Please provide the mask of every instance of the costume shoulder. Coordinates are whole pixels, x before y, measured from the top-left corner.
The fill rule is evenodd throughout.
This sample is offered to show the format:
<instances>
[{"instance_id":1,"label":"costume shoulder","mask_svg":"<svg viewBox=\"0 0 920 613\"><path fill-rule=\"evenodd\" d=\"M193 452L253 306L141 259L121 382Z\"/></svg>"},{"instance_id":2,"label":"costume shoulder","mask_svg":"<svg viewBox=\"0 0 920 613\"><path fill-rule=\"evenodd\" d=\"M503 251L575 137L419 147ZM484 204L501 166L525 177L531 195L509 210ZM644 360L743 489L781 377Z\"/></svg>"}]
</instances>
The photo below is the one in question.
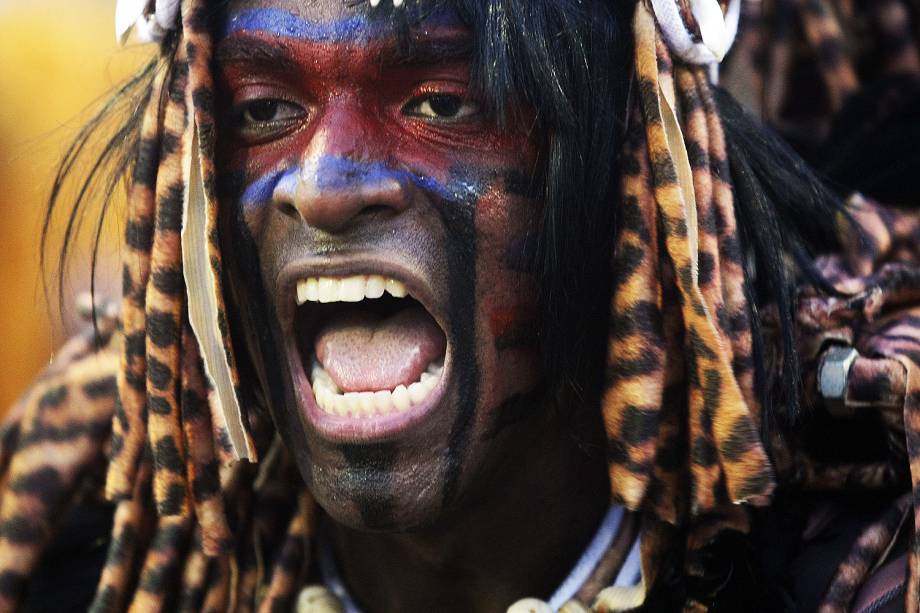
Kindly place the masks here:
<instances>
[{"instance_id":1,"label":"costume shoulder","mask_svg":"<svg viewBox=\"0 0 920 613\"><path fill-rule=\"evenodd\" d=\"M882 206L858 194L849 198L842 252L816 260L821 273L838 290L836 294L807 289L798 297L799 350L804 366L804 405L808 413L784 444L773 446L777 469L795 502L777 505L780 512L795 508L802 522L792 540L796 551L789 569L798 602L822 603L829 610L903 610L905 603L916 603L918 563L920 559L920 507L910 493L920 487L920 213L914 209Z\"/></svg>"},{"instance_id":2,"label":"costume shoulder","mask_svg":"<svg viewBox=\"0 0 920 613\"><path fill-rule=\"evenodd\" d=\"M121 340L113 311L97 314L97 322L66 343L53 361L14 405L0 430L0 610L11 610L17 601L24 602L26 610L70 610L82 600L84 609L95 588L111 524L111 506L104 501L104 479L111 422L117 399L116 377ZM61 609L54 602L68 604ZM76 592L87 592L82 599Z\"/></svg>"}]
</instances>

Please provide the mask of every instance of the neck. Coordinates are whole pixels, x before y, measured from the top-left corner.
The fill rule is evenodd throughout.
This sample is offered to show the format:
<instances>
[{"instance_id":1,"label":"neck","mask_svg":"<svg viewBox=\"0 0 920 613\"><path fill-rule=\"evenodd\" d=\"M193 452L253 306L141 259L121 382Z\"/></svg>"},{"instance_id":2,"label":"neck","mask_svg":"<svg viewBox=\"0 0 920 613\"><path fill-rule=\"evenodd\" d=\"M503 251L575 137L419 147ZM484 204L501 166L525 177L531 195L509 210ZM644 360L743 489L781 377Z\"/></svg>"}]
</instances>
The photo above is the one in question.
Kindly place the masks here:
<instances>
[{"instance_id":1,"label":"neck","mask_svg":"<svg viewBox=\"0 0 920 613\"><path fill-rule=\"evenodd\" d=\"M505 611L509 605L524 597L548 598L563 581L595 533L609 505L609 487L604 456L603 431L599 419L574 429L570 415L564 418L555 410L533 412L540 416L519 425L520 431L495 443L505 459L491 480L449 519L433 527L402 533L377 533L357 531L330 522L331 541L340 572L354 600L368 613L452 611Z\"/></svg>"}]
</instances>

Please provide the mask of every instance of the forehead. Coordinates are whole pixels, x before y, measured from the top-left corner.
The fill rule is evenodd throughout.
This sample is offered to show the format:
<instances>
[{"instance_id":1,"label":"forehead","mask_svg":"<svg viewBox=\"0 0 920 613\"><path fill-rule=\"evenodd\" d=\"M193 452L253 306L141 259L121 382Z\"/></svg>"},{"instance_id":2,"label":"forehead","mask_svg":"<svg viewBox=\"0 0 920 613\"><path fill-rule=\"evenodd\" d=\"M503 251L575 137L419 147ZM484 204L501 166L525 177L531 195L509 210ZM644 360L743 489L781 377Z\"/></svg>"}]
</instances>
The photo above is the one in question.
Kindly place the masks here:
<instances>
[{"instance_id":1,"label":"forehead","mask_svg":"<svg viewBox=\"0 0 920 613\"><path fill-rule=\"evenodd\" d=\"M232 14L257 9L274 9L284 11L310 21L321 22L330 22L350 17L366 14L369 2L365 1L359 2L344 0L231 0L228 4L228 13Z\"/></svg>"},{"instance_id":2,"label":"forehead","mask_svg":"<svg viewBox=\"0 0 920 613\"><path fill-rule=\"evenodd\" d=\"M261 31L294 38L320 40L327 42L357 42L393 33L397 20L392 18L391 0L382 0L379 7L372 9L368 0L230 0L227 5L223 27L223 35L244 32ZM454 10L441 4L434 10L417 11L412 9L413 0L407 0L401 11L408 13L413 24L422 28L445 27L455 31L466 29Z\"/></svg>"}]
</instances>

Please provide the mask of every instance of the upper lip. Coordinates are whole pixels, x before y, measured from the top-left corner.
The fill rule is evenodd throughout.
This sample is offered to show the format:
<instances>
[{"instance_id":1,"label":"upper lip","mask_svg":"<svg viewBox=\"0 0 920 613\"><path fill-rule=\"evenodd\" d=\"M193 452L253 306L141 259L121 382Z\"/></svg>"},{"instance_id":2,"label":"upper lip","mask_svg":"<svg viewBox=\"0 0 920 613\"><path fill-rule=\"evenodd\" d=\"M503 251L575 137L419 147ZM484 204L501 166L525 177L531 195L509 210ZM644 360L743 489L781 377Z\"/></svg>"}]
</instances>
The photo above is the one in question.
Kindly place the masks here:
<instances>
[{"instance_id":1,"label":"upper lip","mask_svg":"<svg viewBox=\"0 0 920 613\"><path fill-rule=\"evenodd\" d=\"M444 332L448 333L443 305L437 299L430 283L404 265L396 261L379 257L346 257L337 256L299 259L284 266L278 276L276 308L282 333L287 336L294 334L294 318L297 307L296 298L296 288L298 281L312 277L343 277L357 275L379 275L399 281L405 284L410 296L416 300L427 310Z\"/></svg>"}]
</instances>

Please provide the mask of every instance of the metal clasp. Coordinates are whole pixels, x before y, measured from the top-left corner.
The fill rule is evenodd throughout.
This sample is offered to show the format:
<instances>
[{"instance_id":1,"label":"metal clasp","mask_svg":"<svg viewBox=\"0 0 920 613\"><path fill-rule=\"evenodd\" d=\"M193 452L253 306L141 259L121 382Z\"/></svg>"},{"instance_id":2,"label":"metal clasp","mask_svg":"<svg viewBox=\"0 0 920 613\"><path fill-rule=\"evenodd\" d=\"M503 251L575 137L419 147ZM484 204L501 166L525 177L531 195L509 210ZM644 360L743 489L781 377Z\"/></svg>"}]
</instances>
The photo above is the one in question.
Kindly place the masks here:
<instances>
[{"instance_id":1,"label":"metal clasp","mask_svg":"<svg viewBox=\"0 0 920 613\"><path fill-rule=\"evenodd\" d=\"M818 370L818 388L828 412L834 417L843 418L851 418L855 413L855 407L848 407L846 403L850 370L856 359L860 356L857 350L849 346L837 346L829 347L824 353Z\"/></svg>"}]
</instances>

